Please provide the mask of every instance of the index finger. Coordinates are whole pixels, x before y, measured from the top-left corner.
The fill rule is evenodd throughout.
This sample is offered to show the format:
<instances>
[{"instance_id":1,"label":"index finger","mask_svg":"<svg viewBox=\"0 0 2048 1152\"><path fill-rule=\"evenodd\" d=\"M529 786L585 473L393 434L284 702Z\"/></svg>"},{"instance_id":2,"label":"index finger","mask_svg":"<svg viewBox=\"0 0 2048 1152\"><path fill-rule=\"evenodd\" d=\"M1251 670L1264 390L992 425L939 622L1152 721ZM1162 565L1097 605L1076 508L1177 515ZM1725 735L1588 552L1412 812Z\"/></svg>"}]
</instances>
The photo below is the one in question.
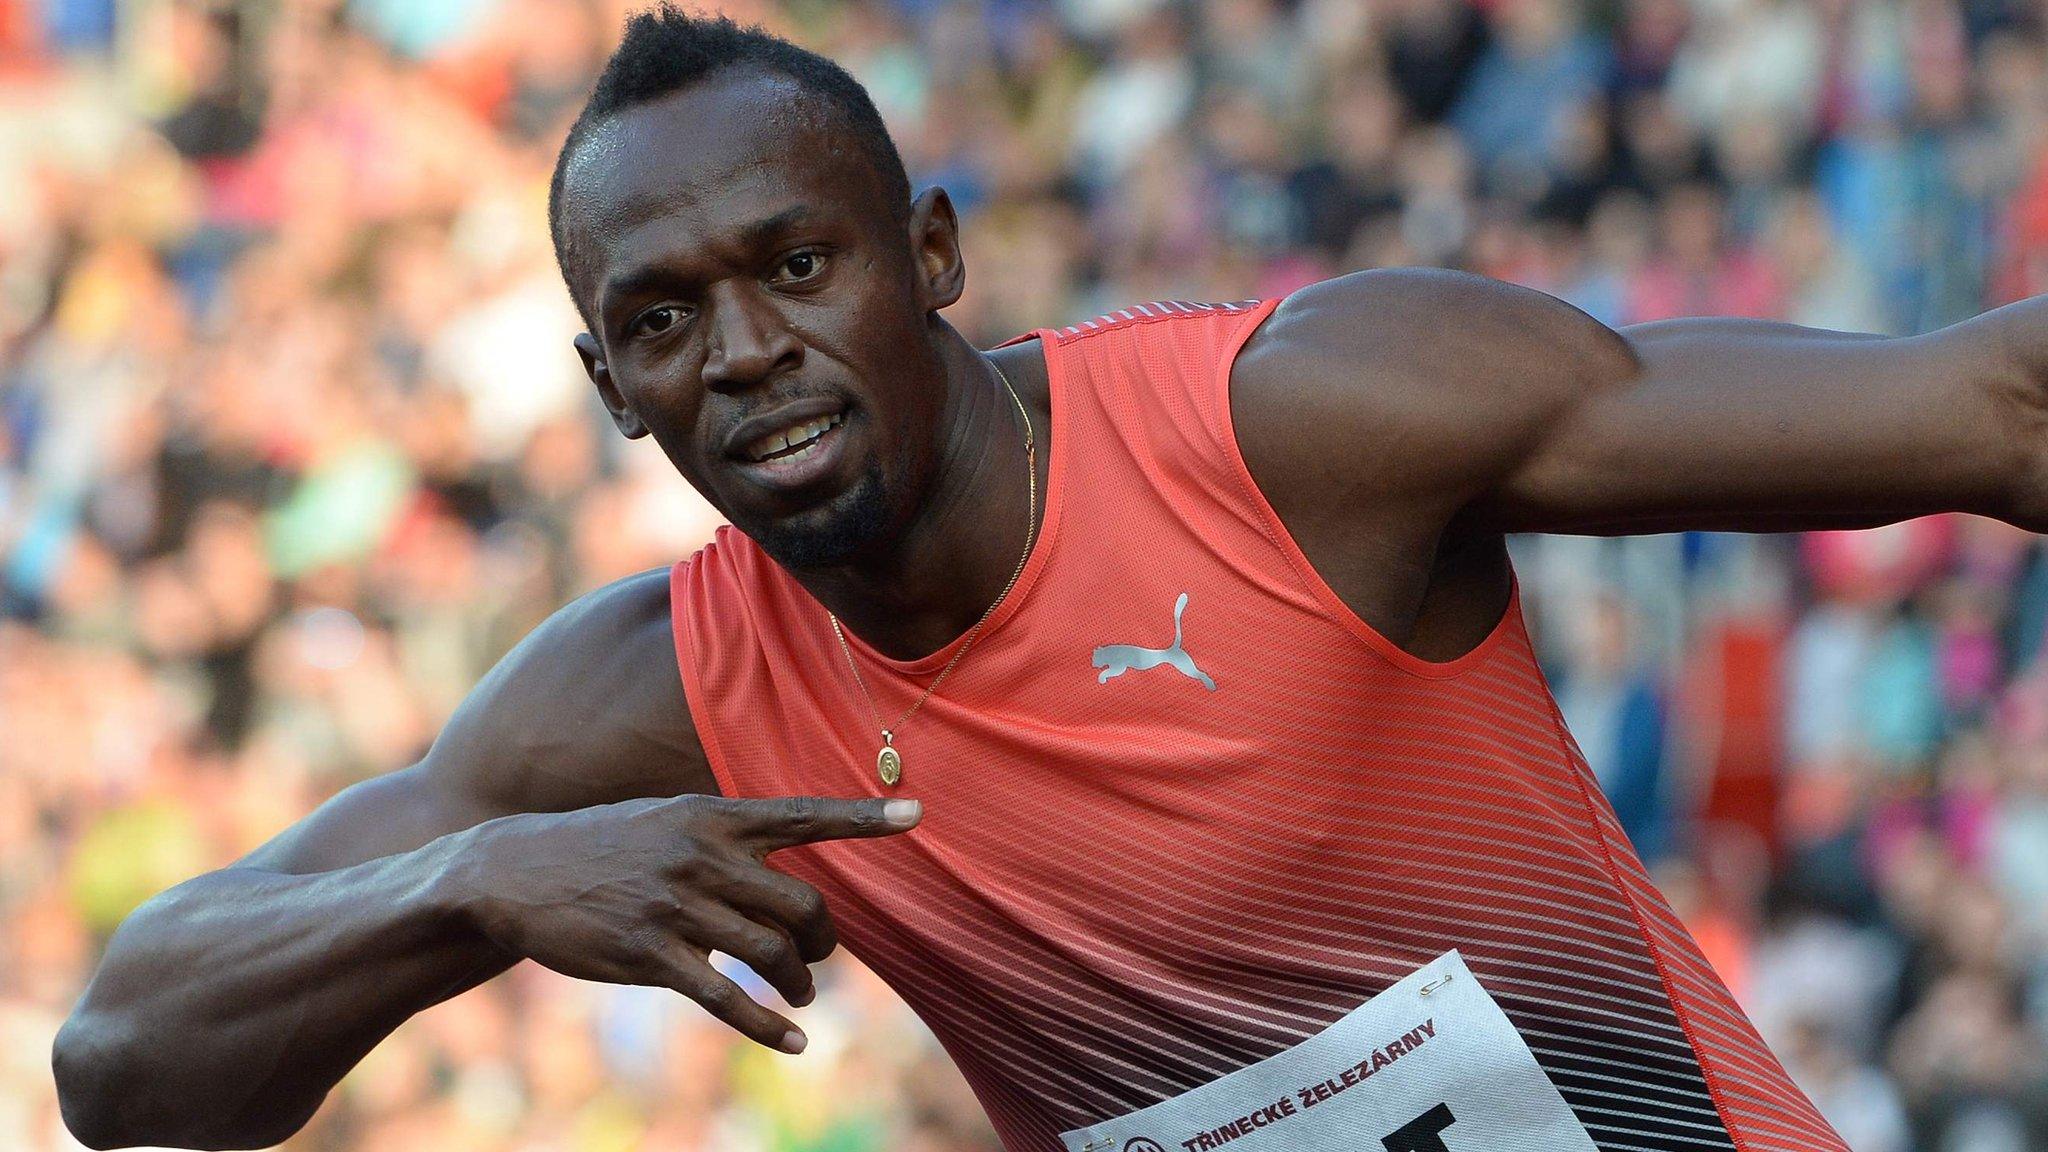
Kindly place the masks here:
<instances>
[{"instance_id":1,"label":"index finger","mask_svg":"<svg viewBox=\"0 0 2048 1152\"><path fill-rule=\"evenodd\" d=\"M735 834L769 851L824 840L877 837L898 834L916 826L922 815L921 803L917 800L873 798L862 799L804 796L730 800L728 809Z\"/></svg>"}]
</instances>

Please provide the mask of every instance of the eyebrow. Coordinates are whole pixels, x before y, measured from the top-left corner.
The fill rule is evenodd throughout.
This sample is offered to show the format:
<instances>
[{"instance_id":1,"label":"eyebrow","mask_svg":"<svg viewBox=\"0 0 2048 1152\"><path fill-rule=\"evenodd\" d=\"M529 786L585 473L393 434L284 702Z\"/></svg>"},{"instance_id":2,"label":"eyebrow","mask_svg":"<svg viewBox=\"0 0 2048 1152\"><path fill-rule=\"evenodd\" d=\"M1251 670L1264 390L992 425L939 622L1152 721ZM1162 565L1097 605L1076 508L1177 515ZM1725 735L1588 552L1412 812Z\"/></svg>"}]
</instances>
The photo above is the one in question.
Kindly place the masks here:
<instances>
[{"instance_id":1,"label":"eyebrow","mask_svg":"<svg viewBox=\"0 0 2048 1152\"><path fill-rule=\"evenodd\" d=\"M630 268L617 273L606 281L600 293L600 314L607 312L612 300L671 285L687 278L679 276L662 264L654 263ZM812 211L808 205L795 205L762 219L750 222L738 229L736 246L748 249L758 248L811 215Z\"/></svg>"}]
</instances>

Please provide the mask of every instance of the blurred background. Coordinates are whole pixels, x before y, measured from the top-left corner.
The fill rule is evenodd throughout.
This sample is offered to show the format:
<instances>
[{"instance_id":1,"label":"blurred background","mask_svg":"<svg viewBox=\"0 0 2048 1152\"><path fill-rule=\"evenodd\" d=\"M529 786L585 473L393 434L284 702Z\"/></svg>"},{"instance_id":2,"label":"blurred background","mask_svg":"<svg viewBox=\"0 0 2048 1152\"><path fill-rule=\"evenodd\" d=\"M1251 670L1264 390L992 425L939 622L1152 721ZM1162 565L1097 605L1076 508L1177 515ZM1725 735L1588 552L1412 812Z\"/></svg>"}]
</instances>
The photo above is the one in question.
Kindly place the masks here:
<instances>
[{"instance_id":1,"label":"blurred background","mask_svg":"<svg viewBox=\"0 0 2048 1152\"><path fill-rule=\"evenodd\" d=\"M548 250L544 190L558 144L632 4L594 0L0 0L0 1149L72 1149L54 1108L47 1047L113 926L148 894L240 855L347 783L411 763L476 677L552 608L599 583L688 554L715 519L650 446L611 433L569 347L578 325ZM2048 3L2034 0L756 0L717 6L838 58L871 88L918 183L944 183L964 215L971 283L952 320L980 342L1158 297L1223 300L1272 295L1348 269L1417 263L1456 266L1552 291L1611 324L1714 313L1899 334L1929 330L2048 287ZM1856 1152L2017 1152L2048 1147L2048 571L2037 539L1988 521L1940 517L1858 534L1516 540L1532 625L1568 718L1647 860L1742 1002ZM996 1145L945 1057L871 975L835 960L799 1059L755 1050L670 993L573 983L530 965L405 1025L348 1079L291 1147L308 1150L986 1152Z\"/></svg>"}]
</instances>

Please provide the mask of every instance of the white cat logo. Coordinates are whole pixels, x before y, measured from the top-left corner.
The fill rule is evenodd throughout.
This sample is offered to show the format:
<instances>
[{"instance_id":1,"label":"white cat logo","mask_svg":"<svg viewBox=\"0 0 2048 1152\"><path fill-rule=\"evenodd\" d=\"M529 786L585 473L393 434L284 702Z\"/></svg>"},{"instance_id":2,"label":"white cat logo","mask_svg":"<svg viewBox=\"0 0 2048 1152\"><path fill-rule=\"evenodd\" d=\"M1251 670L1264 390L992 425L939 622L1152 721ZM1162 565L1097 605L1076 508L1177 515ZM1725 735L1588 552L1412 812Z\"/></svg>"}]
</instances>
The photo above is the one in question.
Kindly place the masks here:
<instances>
[{"instance_id":1,"label":"white cat logo","mask_svg":"<svg viewBox=\"0 0 2048 1152\"><path fill-rule=\"evenodd\" d=\"M1171 648L1159 649L1123 644L1104 645L1093 649L1092 664L1102 670L1098 677L1099 684L1128 671L1149 669L1163 665L1171 667L1213 691L1216 687L1214 681L1199 668L1182 646L1182 617L1189 600L1188 594L1184 592L1178 596L1174 611L1174 639Z\"/></svg>"}]
</instances>

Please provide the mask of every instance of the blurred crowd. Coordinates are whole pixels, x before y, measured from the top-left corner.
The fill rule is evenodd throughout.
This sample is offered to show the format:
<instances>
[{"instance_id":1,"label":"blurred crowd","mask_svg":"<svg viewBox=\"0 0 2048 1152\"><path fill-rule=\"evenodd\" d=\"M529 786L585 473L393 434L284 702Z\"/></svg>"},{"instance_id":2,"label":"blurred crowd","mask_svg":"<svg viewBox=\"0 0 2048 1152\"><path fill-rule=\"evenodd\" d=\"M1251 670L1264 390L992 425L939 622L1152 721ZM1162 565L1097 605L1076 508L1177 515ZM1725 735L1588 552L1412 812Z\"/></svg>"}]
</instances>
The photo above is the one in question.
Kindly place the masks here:
<instances>
[{"instance_id":1,"label":"blurred crowd","mask_svg":"<svg viewBox=\"0 0 2048 1152\"><path fill-rule=\"evenodd\" d=\"M631 5L613 0L0 0L0 947L0 1148L68 1148L49 1085L47 1046L113 926L148 894L240 855L348 783L411 763L476 677L554 606L609 579L688 554L716 521L652 448L610 434L568 343L578 325L549 252L543 202L555 150ZM971 282L952 320L980 342L1154 298L1243 299L1367 266L1454 265L1554 292L1612 325L1712 313L1906 335L2048 288L2048 2L1999 0L750 0L714 6L828 53L870 86L919 184L943 183L963 213ZM1531 620L1566 714L1643 854L1736 993L1855 1152L2021 1152L2048 1146L2048 567L2036 539L1992 522L1939 517L1866 533L1516 540ZM946 1058L871 974L836 959L802 1019L813 1047L797 1059L755 1050L670 993L574 983L530 965L411 1021L352 1074L290 1148L387 1152L988 1151L995 1143Z\"/></svg>"}]
</instances>

